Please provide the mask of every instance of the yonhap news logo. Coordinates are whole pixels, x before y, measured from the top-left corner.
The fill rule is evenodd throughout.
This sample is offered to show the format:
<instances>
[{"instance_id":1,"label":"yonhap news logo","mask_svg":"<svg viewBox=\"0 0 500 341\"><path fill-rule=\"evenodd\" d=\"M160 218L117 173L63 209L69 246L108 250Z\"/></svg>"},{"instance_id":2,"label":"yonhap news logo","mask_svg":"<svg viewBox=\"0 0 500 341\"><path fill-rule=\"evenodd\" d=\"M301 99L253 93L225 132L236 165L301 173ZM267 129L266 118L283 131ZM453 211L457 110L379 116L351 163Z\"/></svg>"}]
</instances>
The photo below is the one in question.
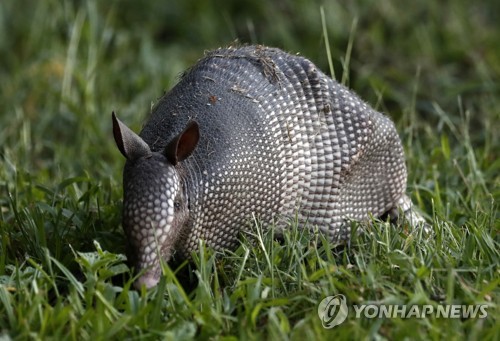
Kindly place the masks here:
<instances>
[{"instance_id":1,"label":"yonhap news logo","mask_svg":"<svg viewBox=\"0 0 500 341\"><path fill-rule=\"evenodd\" d=\"M430 316L438 318L455 318L459 319L476 318L486 318L488 315L487 309L488 305L484 304L480 305L460 305L456 304L440 305L403 305L381 304L363 304L361 305L352 305L354 312L354 317L358 319L362 317L370 319L375 318L425 318ZM318 315L324 328L329 329L341 324L346 320L349 312L346 297L341 294L333 296L329 296L323 299L318 306Z\"/></svg>"},{"instance_id":2,"label":"yonhap news logo","mask_svg":"<svg viewBox=\"0 0 500 341\"><path fill-rule=\"evenodd\" d=\"M323 299L320 303L318 307L318 316L320 317L322 324L324 328L329 329L334 327L344 322L348 314L348 310L345 296L341 294L333 296L329 296Z\"/></svg>"}]
</instances>

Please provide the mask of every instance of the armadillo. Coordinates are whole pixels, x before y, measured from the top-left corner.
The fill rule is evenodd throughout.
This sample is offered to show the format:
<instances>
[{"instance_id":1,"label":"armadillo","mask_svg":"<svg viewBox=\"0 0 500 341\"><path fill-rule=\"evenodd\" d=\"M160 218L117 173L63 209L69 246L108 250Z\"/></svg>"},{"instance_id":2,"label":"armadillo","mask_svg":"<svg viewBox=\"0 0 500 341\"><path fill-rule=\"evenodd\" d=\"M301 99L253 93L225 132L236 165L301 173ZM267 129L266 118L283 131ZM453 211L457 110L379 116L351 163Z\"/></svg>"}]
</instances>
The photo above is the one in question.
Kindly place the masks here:
<instances>
[{"instance_id":1,"label":"armadillo","mask_svg":"<svg viewBox=\"0 0 500 341\"><path fill-rule=\"evenodd\" d=\"M128 258L140 275L135 286L155 287L161 276L161 261L189 258L198 248L201 240L214 249L233 249L239 245L241 232L248 228L251 220L256 217L265 225L285 230L292 218L302 226L319 230L333 243L343 243L349 240L351 220L364 221L387 214L394 217L402 213L413 220L414 226L424 220L414 209L406 191L407 173L402 145L393 123L389 118L373 109L347 88L328 77L306 58L263 46L225 47L209 52L181 76L177 84L156 103L146 124L138 136L113 114L113 132L116 144L126 159L123 174L123 227L128 243Z\"/></svg>"}]
</instances>

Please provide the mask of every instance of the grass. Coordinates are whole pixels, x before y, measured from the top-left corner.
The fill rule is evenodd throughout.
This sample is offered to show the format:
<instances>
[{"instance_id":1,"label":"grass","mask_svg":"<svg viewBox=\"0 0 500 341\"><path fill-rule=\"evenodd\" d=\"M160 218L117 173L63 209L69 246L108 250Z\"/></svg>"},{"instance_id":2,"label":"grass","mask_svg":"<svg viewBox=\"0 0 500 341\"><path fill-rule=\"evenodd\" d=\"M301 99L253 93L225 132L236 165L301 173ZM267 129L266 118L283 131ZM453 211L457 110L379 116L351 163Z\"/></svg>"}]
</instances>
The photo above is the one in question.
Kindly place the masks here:
<instances>
[{"instance_id":1,"label":"grass","mask_svg":"<svg viewBox=\"0 0 500 341\"><path fill-rule=\"evenodd\" d=\"M252 2L159 2L47 1L25 1L23 9L13 1L0 2L0 339L6 339L327 339L499 339L499 252L500 142L500 55L497 2L485 0L479 4L458 0L451 5L427 0L410 4L393 0L316 4L304 1ZM236 251L219 254L202 246L193 263L164 269L165 276L154 291L131 290L132 275L124 260L124 239L121 229L121 169L124 163L112 140L110 112L115 109L137 132L152 103L175 83L177 75L201 56L203 50L227 44L237 38L244 42L259 42L303 54L358 92L365 100L394 119L404 144L409 172L409 192L433 227L429 235L376 222L368 226L356 226L350 246L333 249L320 237L292 226L281 244L256 221ZM444 319L431 316L424 319L356 319L351 311L345 323L332 329L323 329L316 310L323 297L343 293L349 304L385 303L404 304L488 304L488 318Z\"/></svg>"}]
</instances>

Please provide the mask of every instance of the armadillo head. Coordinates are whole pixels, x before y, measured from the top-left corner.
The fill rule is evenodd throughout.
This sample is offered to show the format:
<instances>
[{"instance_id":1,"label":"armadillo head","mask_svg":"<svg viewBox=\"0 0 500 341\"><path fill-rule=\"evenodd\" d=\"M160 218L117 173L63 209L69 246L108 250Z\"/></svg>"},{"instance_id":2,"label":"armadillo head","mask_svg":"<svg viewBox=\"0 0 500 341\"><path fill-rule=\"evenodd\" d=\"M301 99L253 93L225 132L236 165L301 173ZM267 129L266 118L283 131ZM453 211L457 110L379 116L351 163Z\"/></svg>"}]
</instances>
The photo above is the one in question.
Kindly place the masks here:
<instances>
[{"instance_id":1,"label":"armadillo head","mask_svg":"<svg viewBox=\"0 0 500 341\"><path fill-rule=\"evenodd\" d=\"M161 275L161 260L168 262L173 253L175 245L181 235L189 217L188 196L182 178L182 167L180 163L190 155L196 146L199 138L199 130L196 121L190 121L182 133L175 137L162 152L153 152L145 141L121 122L113 112L113 132L116 144L127 160L124 170L123 185L124 189L123 216L122 224L129 243L127 252L129 261L134 266L135 271L143 273L134 284L139 288L144 285L149 289L157 284Z\"/></svg>"}]
</instances>

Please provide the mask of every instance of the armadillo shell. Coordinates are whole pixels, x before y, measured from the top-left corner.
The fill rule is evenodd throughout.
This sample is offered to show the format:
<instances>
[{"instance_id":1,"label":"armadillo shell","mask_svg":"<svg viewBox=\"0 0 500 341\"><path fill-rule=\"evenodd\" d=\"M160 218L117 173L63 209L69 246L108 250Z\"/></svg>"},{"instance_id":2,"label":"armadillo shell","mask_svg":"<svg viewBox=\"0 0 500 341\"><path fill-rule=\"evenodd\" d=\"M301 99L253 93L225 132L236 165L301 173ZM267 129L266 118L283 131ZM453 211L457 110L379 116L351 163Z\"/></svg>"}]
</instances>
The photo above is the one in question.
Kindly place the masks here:
<instances>
[{"instance_id":1,"label":"armadillo shell","mask_svg":"<svg viewBox=\"0 0 500 341\"><path fill-rule=\"evenodd\" d=\"M393 124L387 117L372 109L352 92L325 75L309 60L277 49L258 46L220 49L210 52L182 76L178 84L158 102L140 135L154 151L162 151L170 140L182 131L189 120L196 119L200 128L200 140L194 153L182 163L185 173L185 183L190 199L190 215L188 232L184 234L180 252L187 254L198 247L198 240L202 239L215 248L233 248L237 243L239 233L254 216L286 229L288 218L297 218L299 223L317 227L329 235L333 242L349 239L350 229L349 219L362 220L372 215L378 216L389 210L404 193L406 185L406 171L401 143Z\"/></svg>"}]
</instances>

